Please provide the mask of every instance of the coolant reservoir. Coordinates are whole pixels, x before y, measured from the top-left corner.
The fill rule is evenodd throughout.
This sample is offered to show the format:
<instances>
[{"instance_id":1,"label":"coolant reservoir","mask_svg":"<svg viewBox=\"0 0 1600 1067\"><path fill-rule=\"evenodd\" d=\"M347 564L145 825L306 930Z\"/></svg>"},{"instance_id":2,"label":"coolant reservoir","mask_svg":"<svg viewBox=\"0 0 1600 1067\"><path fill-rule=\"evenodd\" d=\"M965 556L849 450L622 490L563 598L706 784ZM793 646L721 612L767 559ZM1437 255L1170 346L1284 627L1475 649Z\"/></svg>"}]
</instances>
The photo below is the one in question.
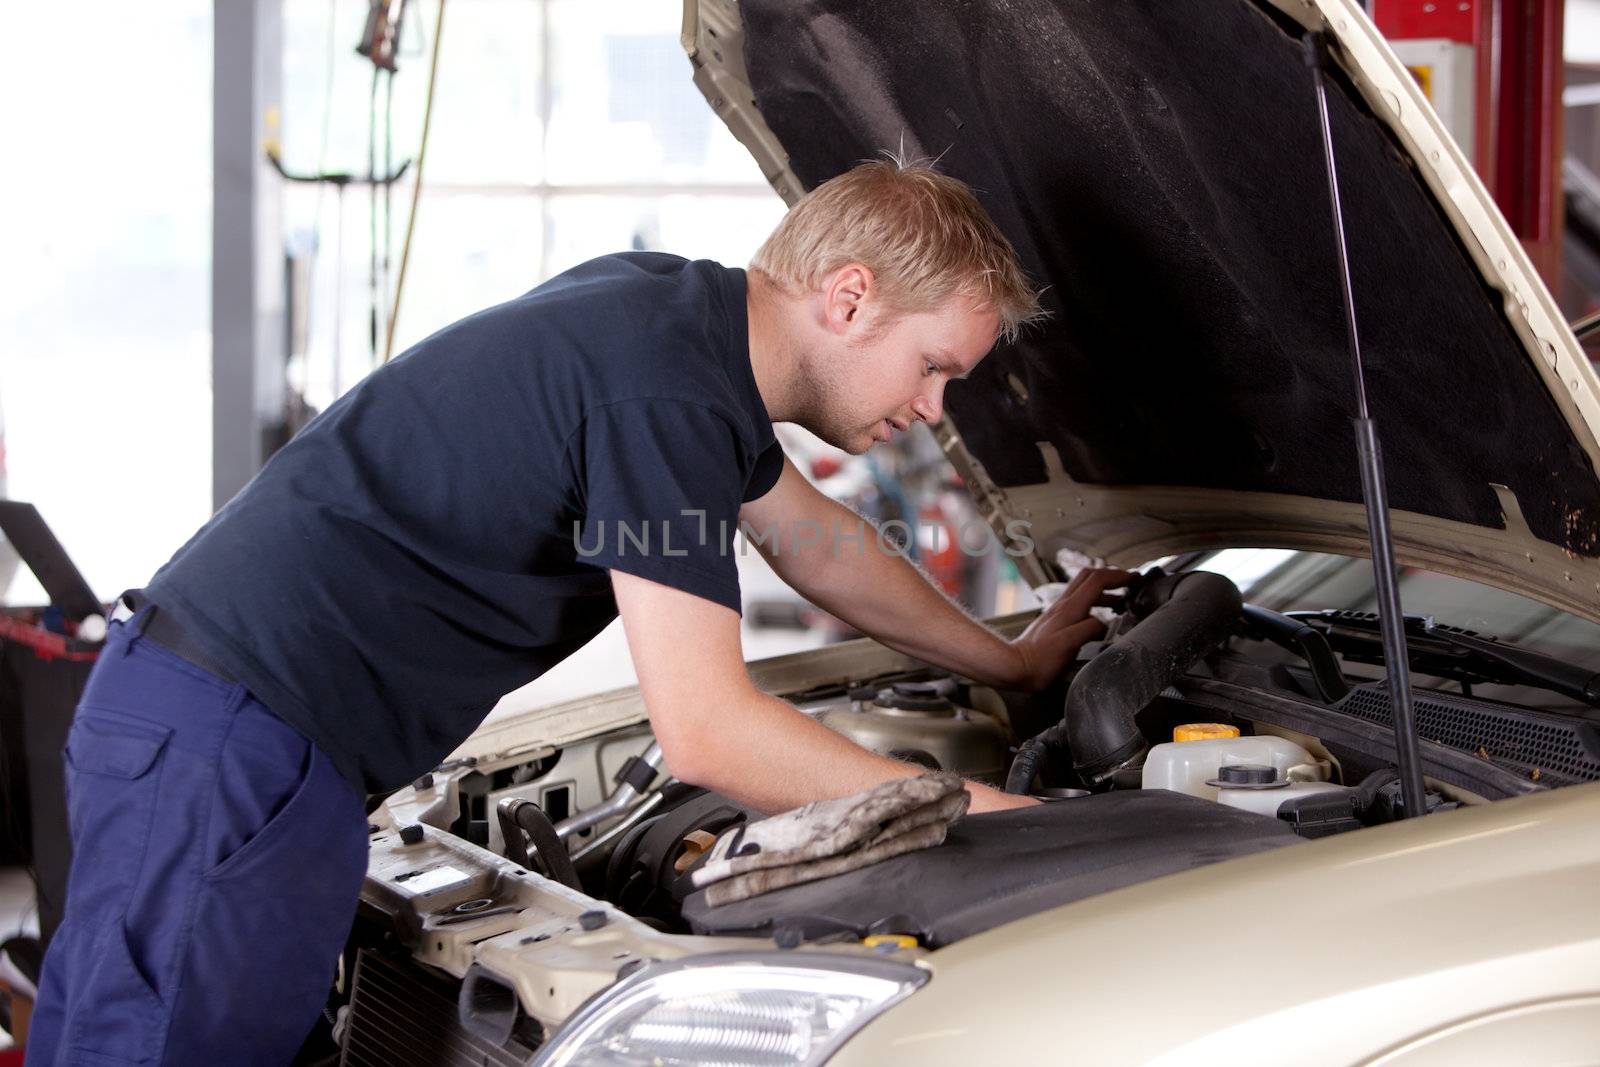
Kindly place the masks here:
<instances>
[{"instance_id":1,"label":"coolant reservoir","mask_svg":"<svg viewBox=\"0 0 1600 1067\"><path fill-rule=\"evenodd\" d=\"M1257 764L1273 766L1279 778L1286 778L1290 767L1321 768L1315 758L1304 747L1280 737L1264 735L1218 738L1158 744L1150 749L1143 768L1142 787L1146 789L1166 789L1212 800L1218 799L1218 788L1207 784L1207 780L1217 778L1220 766L1234 764Z\"/></svg>"},{"instance_id":2,"label":"coolant reservoir","mask_svg":"<svg viewBox=\"0 0 1600 1067\"><path fill-rule=\"evenodd\" d=\"M1292 781L1274 788L1258 790L1221 787L1218 791L1218 801L1223 805L1267 815L1276 815L1286 802L1307 795L1319 793L1348 793L1353 792L1345 786L1327 782Z\"/></svg>"}]
</instances>

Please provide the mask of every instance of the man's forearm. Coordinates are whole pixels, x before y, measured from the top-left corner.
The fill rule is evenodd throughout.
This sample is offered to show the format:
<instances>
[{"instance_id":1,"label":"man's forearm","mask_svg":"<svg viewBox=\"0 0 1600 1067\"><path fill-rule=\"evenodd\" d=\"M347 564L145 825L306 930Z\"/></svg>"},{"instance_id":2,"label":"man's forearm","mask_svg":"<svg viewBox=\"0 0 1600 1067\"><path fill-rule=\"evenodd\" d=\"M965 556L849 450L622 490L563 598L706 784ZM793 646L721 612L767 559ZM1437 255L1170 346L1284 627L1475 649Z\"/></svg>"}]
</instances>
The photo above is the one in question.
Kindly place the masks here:
<instances>
[{"instance_id":1,"label":"man's forearm","mask_svg":"<svg viewBox=\"0 0 1600 1067\"><path fill-rule=\"evenodd\" d=\"M1011 686L1019 684L1024 667L1013 645L969 616L910 561L880 544L870 523L859 540L855 535L865 521L840 504L824 522L821 543L805 546L806 559L790 559L787 568L781 553L773 562L781 576L816 605L892 648L988 684Z\"/></svg>"},{"instance_id":2,"label":"man's forearm","mask_svg":"<svg viewBox=\"0 0 1600 1067\"><path fill-rule=\"evenodd\" d=\"M791 706L754 688L743 666L737 614L730 608L625 572L612 571L612 582L655 737L673 774L683 781L711 789L766 812L777 812L820 799L847 796L892 779L921 773L921 768L870 753ZM985 786L969 784L973 811L993 810L1028 803Z\"/></svg>"},{"instance_id":3,"label":"man's forearm","mask_svg":"<svg viewBox=\"0 0 1600 1067\"><path fill-rule=\"evenodd\" d=\"M888 780L923 774L924 768L871 753L781 700L755 692L736 707L720 708L716 723L702 722L692 744L693 754L675 763L669 751L668 766L676 776L769 814L787 810L817 800L852 795ZM988 786L968 782L974 812L996 810L1019 802Z\"/></svg>"}]
</instances>

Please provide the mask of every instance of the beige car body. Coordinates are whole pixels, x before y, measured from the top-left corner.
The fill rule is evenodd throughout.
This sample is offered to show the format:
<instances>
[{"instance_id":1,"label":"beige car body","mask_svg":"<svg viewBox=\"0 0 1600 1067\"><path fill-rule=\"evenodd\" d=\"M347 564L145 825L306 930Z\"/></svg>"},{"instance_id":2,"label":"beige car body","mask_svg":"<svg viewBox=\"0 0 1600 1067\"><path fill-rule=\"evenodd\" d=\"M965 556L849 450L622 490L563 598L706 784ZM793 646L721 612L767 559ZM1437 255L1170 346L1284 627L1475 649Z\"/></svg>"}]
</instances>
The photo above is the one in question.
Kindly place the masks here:
<instances>
[{"instance_id":1,"label":"beige car body","mask_svg":"<svg viewBox=\"0 0 1600 1067\"><path fill-rule=\"evenodd\" d=\"M1033 916L928 955L935 980L847 1043L835 1064L1024 1062L1190 1064L1282 1063L1323 1064L1600 1063L1600 813L1600 783L1338 837L1157 880ZM1156 486L1104 487L1074 483L1047 444L1048 483L1004 490L992 485L948 421L936 433L1000 537L1010 519L1027 519L1046 559L1062 548L1129 566L1170 553L1241 544L1362 555L1369 549L1362 506L1284 495ZM1270 0L1285 15L1333 37L1351 80L1406 147L1484 276L1501 294L1514 330L1592 463L1600 469L1600 381L1517 240L1415 82L1359 7L1348 0ZM1600 622L1600 559L1575 557L1530 534L1511 493L1497 486L1506 528L1495 531L1408 512L1393 513L1396 555L1403 563L1492 584ZM781 147L755 109L742 64L738 5L728 0L687 0L682 34L700 89L788 203L801 193Z\"/></svg>"},{"instance_id":2,"label":"beige car body","mask_svg":"<svg viewBox=\"0 0 1600 1067\"><path fill-rule=\"evenodd\" d=\"M934 951L915 949L895 954L931 971L924 987L865 1026L829 1062L834 1065L1019 1063L1146 1064L1600 1064L1600 832L1600 782L1333 837L1154 880L1031 916ZM368 895L403 869L450 867L467 879L439 890L436 912L516 879L514 912L465 924L430 927L413 956L459 978L477 961L514 981L525 1010L554 1030L632 958L670 959L710 952L773 950L769 941L662 934L588 897L522 871L505 858L432 828L450 823L448 775L430 790L397 793L382 816L387 831L374 839ZM541 752L613 738L629 754L643 745L644 703L636 687L527 712L478 733L457 751L486 773ZM766 691L792 696L839 678L869 677L915 666L915 662L867 640L751 663L752 678ZM429 858L400 847L391 827L413 821L429 823ZM606 910L612 920L603 931L583 931L575 919L591 907ZM1026 620L1020 616L996 621L1001 632L1015 632ZM827 951L868 954L864 947L831 946Z\"/></svg>"},{"instance_id":3,"label":"beige car body","mask_svg":"<svg viewBox=\"0 0 1600 1067\"><path fill-rule=\"evenodd\" d=\"M914 1062L932 1067L985 1062L1190 1065L1283 1064L1592 1064L1600 1061L1600 918L1592 904L1600 873L1600 844L1594 831L1600 783L1343 835L1156 880L1024 919L929 954L934 980L850 1041L830 1063L839 1066Z\"/></svg>"}]
</instances>

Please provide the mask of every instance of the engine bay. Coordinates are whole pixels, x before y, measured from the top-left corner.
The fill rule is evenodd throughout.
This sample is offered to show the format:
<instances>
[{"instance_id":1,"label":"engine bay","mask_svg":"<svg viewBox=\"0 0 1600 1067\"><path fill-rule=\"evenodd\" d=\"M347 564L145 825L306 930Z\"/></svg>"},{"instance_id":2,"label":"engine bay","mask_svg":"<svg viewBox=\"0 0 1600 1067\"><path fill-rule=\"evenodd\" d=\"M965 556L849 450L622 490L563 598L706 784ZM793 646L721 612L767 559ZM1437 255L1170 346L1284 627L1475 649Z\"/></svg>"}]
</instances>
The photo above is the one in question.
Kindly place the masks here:
<instances>
[{"instance_id":1,"label":"engine bay","mask_svg":"<svg viewBox=\"0 0 1600 1067\"><path fill-rule=\"evenodd\" d=\"M1322 656L1329 638L1315 618L1269 633L1284 617L1246 607L1228 580L1202 572L1152 575L1130 594L1107 634L1050 691L1005 694L919 665L868 641L753 666L759 684L862 746L910 763L1037 795L1040 806L963 817L942 845L712 908L689 882L690 872L717 835L762 816L728 799L674 779L638 710L637 693L611 694L617 725L562 743L488 737L482 755L460 757L385 799L371 813L372 860L348 964L359 976L373 952L455 978L461 1037L507 1048L521 1025L524 1047L633 967L709 951L803 946L853 952L888 939L905 951L934 950L1037 912L1169 875L1390 822L1404 815L1385 681L1350 672L1360 655ZM1592 714L1572 714L1423 685L1415 696L1429 813L1600 779L1600 732ZM350 1012L348 1026L372 1026Z\"/></svg>"}]
</instances>

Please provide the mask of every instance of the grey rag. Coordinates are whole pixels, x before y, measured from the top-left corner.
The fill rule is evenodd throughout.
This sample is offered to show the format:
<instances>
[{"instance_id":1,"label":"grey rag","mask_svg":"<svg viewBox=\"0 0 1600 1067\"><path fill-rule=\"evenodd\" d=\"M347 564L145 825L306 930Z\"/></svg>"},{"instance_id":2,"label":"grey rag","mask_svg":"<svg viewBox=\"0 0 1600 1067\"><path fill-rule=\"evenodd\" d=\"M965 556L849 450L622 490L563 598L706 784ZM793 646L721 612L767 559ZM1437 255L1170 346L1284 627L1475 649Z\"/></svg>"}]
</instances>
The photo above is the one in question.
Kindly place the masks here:
<instances>
[{"instance_id":1,"label":"grey rag","mask_svg":"<svg viewBox=\"0 0 1600 1067\"><path fill-rule=\"evenodd\" d=\"M817 802L758 822L730 829L709 849L705 860L690 876L694 887L706 890L707 905L719 906L780 888L830 876L873 864L900 854L942 844L949 825L965 813L970 799L961 780L953 775L932 773L912 778L890 780L853 796Z\"/></svg>"}]
</instances>

